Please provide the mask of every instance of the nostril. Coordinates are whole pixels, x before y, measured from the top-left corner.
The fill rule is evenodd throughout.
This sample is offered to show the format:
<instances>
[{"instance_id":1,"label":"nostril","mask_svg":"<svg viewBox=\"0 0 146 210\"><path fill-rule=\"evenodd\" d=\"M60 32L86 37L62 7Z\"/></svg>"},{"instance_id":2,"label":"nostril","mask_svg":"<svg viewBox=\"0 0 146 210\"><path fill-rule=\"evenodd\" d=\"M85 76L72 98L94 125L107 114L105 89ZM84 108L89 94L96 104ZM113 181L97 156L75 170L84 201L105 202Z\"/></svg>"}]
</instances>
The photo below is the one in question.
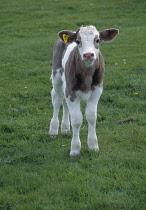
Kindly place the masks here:
<instances>
[{"instance_id":1,"label":"nostril","mask_svg":"<svg viewBox=\"0 0 146 210\"><path fill-rule=\"evenodd\" d=\"M83 54L84 59L92 59L94 57L94 53L87 53Z\"/></svg>"}]
</instances>

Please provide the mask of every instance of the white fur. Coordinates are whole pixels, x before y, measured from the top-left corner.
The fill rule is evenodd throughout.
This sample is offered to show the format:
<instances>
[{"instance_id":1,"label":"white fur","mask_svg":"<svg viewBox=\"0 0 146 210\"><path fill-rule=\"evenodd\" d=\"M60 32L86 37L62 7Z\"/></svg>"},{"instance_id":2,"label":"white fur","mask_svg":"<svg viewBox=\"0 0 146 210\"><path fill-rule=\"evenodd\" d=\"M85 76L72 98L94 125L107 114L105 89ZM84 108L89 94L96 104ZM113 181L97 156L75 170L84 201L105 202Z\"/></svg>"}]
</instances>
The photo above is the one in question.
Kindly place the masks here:
<instances>
[{"instance_id":1,"label":"white fur","mask_svg":"<svg viewBox=\"0 0 146 210\"><path fill-rule=\"evenodd\" d=\"M70 54L73 50L77 44L74 42L72 43L68 46L66 51L62 60L62 65L65 70L65 66L67 61Z\"/></svg>"},{"instance_id":2,"label":"white fur","mask_svg":"<svg viewBox=\"0 0 146 210\"><path fill-rule=\"evenodd\" d=\"M76 93L76 95L79 99L87 102L89 99L93 91L91 90L86 93L81 92L83 91L78 90Z\"/></svg>"}]
</instances>

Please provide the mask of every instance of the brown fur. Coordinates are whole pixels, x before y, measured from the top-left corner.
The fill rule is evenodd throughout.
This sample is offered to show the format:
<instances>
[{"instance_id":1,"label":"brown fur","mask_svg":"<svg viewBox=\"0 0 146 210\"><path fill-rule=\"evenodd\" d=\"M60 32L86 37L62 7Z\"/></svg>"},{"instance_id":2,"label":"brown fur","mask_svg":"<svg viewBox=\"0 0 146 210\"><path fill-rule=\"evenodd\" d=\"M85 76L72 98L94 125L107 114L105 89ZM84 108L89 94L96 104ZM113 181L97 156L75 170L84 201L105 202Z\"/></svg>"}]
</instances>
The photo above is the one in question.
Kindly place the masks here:
<instances>
[{"instance_id":1,"label":"brown fur","mask_svg":"<svg viewBox=\"0 0 146 210\"><path fill-rule=\"evenodd\" d=\"M55 42L53 52L53 65L52 63L53 70L53 74L55 77L56 71L57 69L62 68L62 63L63 53L66 47L66 44L62 41L59 39ZM62 74L62 71L59 72Z\"/></svg>"}]
</instances>

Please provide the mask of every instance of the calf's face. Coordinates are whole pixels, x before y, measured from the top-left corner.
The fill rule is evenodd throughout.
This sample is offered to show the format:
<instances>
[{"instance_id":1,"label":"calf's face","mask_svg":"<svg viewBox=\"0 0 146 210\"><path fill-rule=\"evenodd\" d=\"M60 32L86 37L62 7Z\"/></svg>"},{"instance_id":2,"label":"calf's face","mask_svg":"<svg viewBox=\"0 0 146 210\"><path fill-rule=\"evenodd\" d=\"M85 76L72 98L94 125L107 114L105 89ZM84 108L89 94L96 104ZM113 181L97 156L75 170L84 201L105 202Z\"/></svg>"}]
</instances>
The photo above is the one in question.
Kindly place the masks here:
<instances>
[{"instance_id":1,"label":"calf's face","mask_svg":"<svg viewBox=\"0 0 146 210\"><path fill-rule=\"evenodd\" d=\"M85 26L87 27L82 27L76 32L69 31L67 30L61 31L59 32L59 36L65 43L69 43L76 42L80 56L86 67L91 67L94 65L94 61L98 58L99 50L99 43L102 41L112 41L118 33L118 30L116 29L107 29L103 31L99 32L94 26Z\"/></svg>"},{"instance_id":2,"label":"calf's face","mask_svg":"<svg viewBox=\"0 0 146 210\"><path fill-rule=\"evenodd\" d=\"M76 43L77 43L79 51L81 58L87 67L88 66L92 66L97 58L99 53L99 33L94 26L89 26L85 27L81 27L77 35Z\"/></svg>"}]
</instances>

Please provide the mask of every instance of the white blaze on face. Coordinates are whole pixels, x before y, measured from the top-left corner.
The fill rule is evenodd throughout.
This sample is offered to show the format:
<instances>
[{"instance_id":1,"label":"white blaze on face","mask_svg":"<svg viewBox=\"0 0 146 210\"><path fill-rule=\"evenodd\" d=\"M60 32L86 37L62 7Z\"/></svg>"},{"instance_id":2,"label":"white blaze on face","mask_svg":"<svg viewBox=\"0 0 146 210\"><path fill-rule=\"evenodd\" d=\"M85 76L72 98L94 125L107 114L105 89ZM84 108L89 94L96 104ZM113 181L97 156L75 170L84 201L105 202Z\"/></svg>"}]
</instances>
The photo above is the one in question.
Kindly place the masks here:
<instances>
[{"instance_id":1,"label":"white blaze on face","mask_svg":"<svg viewBox=\"0 0 146 210\"><path fill-rule=\"evenodd\" d=\"M79 47L79 52L83 61L84 61L87 66L91 66L95 63L94 62L98 56L99 52L99 46L96 42L95 38L97 37L99 40L99 33L94 26L88 26L86 27L81 27L79 33L79 34L81 38L81 45Z\"/></svg>"}]
</instances>

